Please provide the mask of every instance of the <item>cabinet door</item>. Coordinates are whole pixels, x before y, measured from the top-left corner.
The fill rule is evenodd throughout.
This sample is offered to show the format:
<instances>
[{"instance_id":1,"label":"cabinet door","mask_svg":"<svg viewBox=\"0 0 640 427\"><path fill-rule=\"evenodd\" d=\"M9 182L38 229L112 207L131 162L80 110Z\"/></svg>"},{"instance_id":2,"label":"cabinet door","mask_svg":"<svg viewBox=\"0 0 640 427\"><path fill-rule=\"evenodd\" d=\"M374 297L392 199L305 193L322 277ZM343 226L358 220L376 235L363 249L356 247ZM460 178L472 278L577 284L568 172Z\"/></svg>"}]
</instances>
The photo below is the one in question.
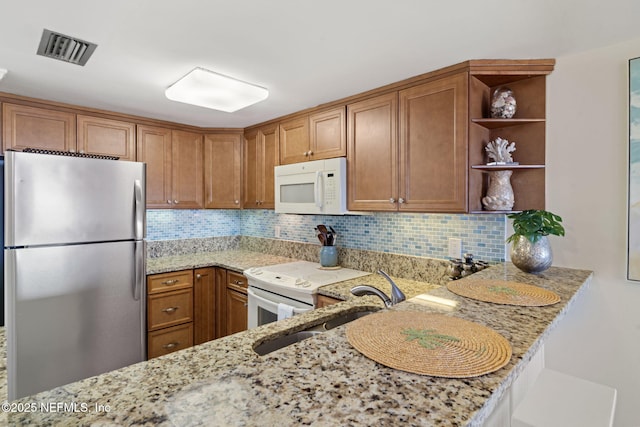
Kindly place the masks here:
<instances>
[{"instance_id":1,"label":"cabinet door","mask_svg":"<svg viewBox=\"0 0 640 427\"><path fill-rule=\"evenodd\" d=\"M137 160L146 163L147 185L146 192L147 196L147 208L168 208L172 207L171 183L171 130L165 128L137 125Z\"/></svg>"},{"instance_id":2,"label":"cabinet door","mask_svg":"<svg viewBox=\"0 0 640 427\"><path fill-rule=\"evenodd\" d=\"M346 140L346 130L345 107L341 107L335 109L311 115L309 119L310 127L310 142L311 158L315 160L339 157L343 157L347 155Z\"/></svg>"},{"instance_id":3,"label":"cabinet door","mask_svg":"<svg viewBox=\"0 0 640 427\"><path fill-rule=\"evenodd\" d=\"M460 73L400 91L399 95L400 109L400 171L399 211L454 212L465 212L467 208L467 104L468 80L467 73Z\"/></svg>"},{"instance_id":4,"label":"cabinet door","mask_svg":"<svg viewBox=\"0 0 640 427\"><path fill-rule=\"evenodd\" d=\"M398 186L398 170L397 166L398 152L397 123L397 91L349 105L347 106L348 128L348 149L347 164L348 186L348 210L393 211L397 210Z\"/></svg>"},{"instance_id":5,"label":"cabinet door","mask_svg":"<svg viewBox=\"0 0 640 427\"><path fill-rule=\"evenodd\" d=\"M241 181L242 177L241 160L242 136L238 134L221 134L217 135L204 135L204 174L205 208L236 209L241 208Z\"/></svg>"},{"instance_id":6,"label":"cabinet door","mask_svg":"<svg viewBox=\"0 0 640 427\"><path fill-rule=\"evenodd\" d=\"M279 163L279 141L278 126L276 125L262 130L261 158L262 170L260 177L262 183L261 187L260 208L265 209L275 209L275 188L274 169Z\"/></svg>"},{"instance_id":7,"label":"cabinet door","mask_svg":"<svg viewBox=\"0 0 640 427\"><path fill-rule=\"evenodd\" d=\"M2 107L3 115L3 140L4 150L10 149L21 150L25 148L34 148L61 151L76 151L76 115L72 113L4 103Z\"/></svg>"},{"instance_id":8,"label":"cabinet door","mask_svg":"<svg viewBox=\"0 0 640 427\"><path fill-rule=\"evenodd\" d=\"M195 270L194 293L194 344L197 345L215 339L217 326L216 311L217 302L216 293L216 280L214 268L201 268Z\"/></svg>"},{"instance_id":9,"label":"cabinet door","mask_svg":"<svg viewBox=\"0 0 640 427\"><path fill-rule=\"evenodd\" d=\"M247 295L227 286L226 297L226 335L230 335L239 332L247 330L248 325L247 318L248 314L247 309Z\"/></svg>"},{"instance_id":10,"label":"cabinet door","mask_svg":"<svg viewBox=\"0 0 640 427\"><path fill-rule=\"evenodd\" d=\"M259 134L257 130L244 135L244 139L243 154L244 158L243 165L243 202L242 204L244 208L258 208L258 184L259 168L258 160Z\"/></svg>"},{"instance_id":11,"label":"cabinet door","mask_svg":"<svg viewBox=\"0 0 640 427\"><path fill-rule=\"evenodd\" d=\"M201 134L184 131L172 130L172 157L171 155L173 208L192 209L200 209L204 207L203 176L204 172L203 165L203 138Z\"/></svg>"},{"instance_id":12,"label":"cabinet door","mask_svg":"<svg viewBox=\"0 0 640 427\"><path fill-rule=\"evenodd\" d=\"M287 164L307 161L310 159L309 120L308 116L297 118L280 123L279 130L280 156L280 164Z\"/></svg>"},{"instance_id":13,"label":"cabinet door","mask_svg":"<svg viewBox=\"0 0 640 427\"><path fill-rule=\"evenodd\" d=\"M135 124L133 123L88 116L77 115L77 148L79 152L84 153L113 156L119 157L120 160L135 161Z\"/></svg>"}]
</instances>

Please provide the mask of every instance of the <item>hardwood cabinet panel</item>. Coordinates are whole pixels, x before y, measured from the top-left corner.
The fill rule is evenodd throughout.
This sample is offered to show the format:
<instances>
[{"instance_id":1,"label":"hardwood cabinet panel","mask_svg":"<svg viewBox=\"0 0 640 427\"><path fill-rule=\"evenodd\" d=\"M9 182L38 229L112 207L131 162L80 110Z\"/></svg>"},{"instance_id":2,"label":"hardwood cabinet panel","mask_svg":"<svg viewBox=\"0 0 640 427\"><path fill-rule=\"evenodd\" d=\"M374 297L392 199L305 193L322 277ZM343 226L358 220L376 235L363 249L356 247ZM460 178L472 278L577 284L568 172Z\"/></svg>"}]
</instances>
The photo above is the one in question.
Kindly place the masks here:
<instances>
[{"instance_id":1,"label":"hardwood cabinet panel","mask_svg":"<svg viewBox=\"0 0 640 427\"><path fill-rule=\"evenodd\" d=\"M226 297L226 335L229 335L246 330L248 326L248 319L247 304L248 300L246 294L236 291L230 288L227 288Z\"/></svg>"},{"instance_id":2,"label":"hardwood cabinet panel","mask_svg":"<svg viewBox=\"0 0 640 427\"><path fill-rule=\"evenodd\" d=\"M363 210L392 211L397 209L396 203L398 185L397 92L395 92L347 105L348 125L348 163L347 167L348 181L348 210Z\"/></svg>"},{"instance_id":3,"label":"hardwood cabinet panel","mask_svg":"<svg viewBox=\"0 0 640 427\"><path fill-rule=\"evenodd\" d=\"M117 156L120 160L135 161L135 144L136 132L134 123L127 122L83 115L77 115L77 148L79 152L84 153L112 156Z\"/></svg>"},{"instance_id":4,"label":"hardwood cabinet panel","mask_svg":"<svg viewBox=\"0 0 640 427\"><path fill-rule=\"evenodd\" d=\"M310 147L312 152L311 159L323 159L339 157L343 157L347 155L346 131L346 118L345 107L338 108L314 114L309 117L310 129Z\"/></svg>"},{"instance_id":5,"label":"hardwood cabinet panel","mask_svg":"<svg viewBox=\"0 0 640 427\"><path fill-rule=\"evenodd\" d=\"M148 359L154 358L193 346L193 323L188 323L186 324L172 327L148 333Z\"/></svg>"},{"instance_id":6,"label":"hardwood cabinet panel","mask_svg":"<svg viewBox=\"0 0 640 427\"><path fill-rule=\"evenodd\" d=\"M216 309L218 302L216 292L216 283L215 268L201 268L194 271L195 278L194 283L194 344L197 345L212 340L216 338L217 319L216 318Z\"/></svg>"},{"instance_id":7,"label":"hardwood cabinet panel","mask_svg":"<svg viewBox=\"0 0 640 427\"><path fill-rule=\"evenodd\" d=\"M3 150L12 149L21 150L27 148L33 148L62 151L76 151L76 115L72 113L13 104L3 102L2 106L3 116Z\"/></svg>"},{"instance_id":8,"label":"hardwood cabinet panel","mask_svg":"<svg viewBox=\"0 0 640 427\"><path fill-rule=\"evenodd\" d=\"M193 321L193 293L191 288L187 289L150 295L148 297L148 330L155 330L164 328L187 322Z\"/></svg>"},{"instance_id":9,"label":"hardwood cabinet panel","mask_svg":"<svg viewBox=\"0 0 640 427\"><path fill-rule=\"evenodd\" d=\"M215 330L215 338L219 338L226 335L226 294L227 274L227 270L223 268L215 268L216 304L216 310L215 317L216 321Z\"/></svg>"},{"instance_id":10,"label":"hardwood cabinet panel","mask_svg":"<svg viewBox=\"0 0 640 427\"><path fill-rule=\"evenodd\" d=\"M204 207L203 178L203 138L201 134L183 131L172 130L172 158L171 156L173 207L176 208L198 209Z\"/></svg>"},{"instance_id":11,"label":"hardwood cabinet panel","mask_svg":"<svg viewBox=\"0 0 640 427\"><path fill-rule=\"evenodd\" d=\"M171 154L172 156L171 134L171 130L166 128L138 125L137 128L137 160L146 163L147 185L146 191L147 199L147 208L168 208L172 207Z\"/></svg>"},{"instance_id":12,"label":"hardwood cabinet panel","mask_svg":"<svg viewBox=\"0 0 640 427\"><path fill-rule=\"evenodd\" d=\"M280 156L280 164L287 164L301 162L309 160L311 153L309 135L309 120L308 115L290 120L281 122L279 128Z\"/></svg>"},{"instance_id":13,"label":"hardwood cabinet panel","mask_svg":"<svg viewBox=\"0 0 640 427\"><path fill-rule=\"evenodd\" d=\"M278 126L274 126L266 129L262 132L263 136L262 155L262 174L258 179L261 180L262 196L260 199L260 208L265 209L275 209L275 188L274 169L279 163L279 141Z\"/></svg>"},{"instance_id":14,"label":"hardwood cabinet panel","mask_svg":"<svg viewBox=\"0 0 640 427\"><path fill-rule=\"evenodd\" d=\"M336 304L343 301L342 300L323 295L317 295L316 306L316 308L320 308L335 304Z\"/></svg>"},{"instance_id":15,"label":"hardwood cabinet panel","mask_svg":"<svg viewBox=\"0 0 640 427\"><path fill-rule=\"evenodd\" d=\"M241 208L242 164L242 136L238 134L216 134L204 136L204 177L205 199L205 208L237 209Z\"/></svg>"},{"instance_id":16,"label":"hardwood cabinet panel","mask_svg":"<svg viewBox=\"0 0 640 427\"><path fill-rule=\"evenodd\" d=\"M193 270L185 270L183 271L171 272L152 275L147 277L147 294L153 294L193 287Z\"/></svg>"},{"instance_id":17,"label":"hardwood cabinet panel","mask_svg":"<svg viewBox=\"0 0 640 427\"><path fill-rule=\"evenodd\" d=\"M439 79L404 90L399 92L400 115L399 172L400 182L398 207L400 211L435 212L465 212L467 208L466 198L467 178L467 73L460 73L455 75Z\"/></svg>"},{"instance_id":18,"label":"hardwood cabinet panel","mask_svg":"<svg viewBox=\"0 0 640 427\"><path fill-rule=\"evenodd\" d=\"M279 148L279 137L278 126L277 124L250 131L244 135L244 180L243 203L243 208L250 208L273 209L275 205L274 188L274 167L278 164Z\"/></svg>"}]
</instances>

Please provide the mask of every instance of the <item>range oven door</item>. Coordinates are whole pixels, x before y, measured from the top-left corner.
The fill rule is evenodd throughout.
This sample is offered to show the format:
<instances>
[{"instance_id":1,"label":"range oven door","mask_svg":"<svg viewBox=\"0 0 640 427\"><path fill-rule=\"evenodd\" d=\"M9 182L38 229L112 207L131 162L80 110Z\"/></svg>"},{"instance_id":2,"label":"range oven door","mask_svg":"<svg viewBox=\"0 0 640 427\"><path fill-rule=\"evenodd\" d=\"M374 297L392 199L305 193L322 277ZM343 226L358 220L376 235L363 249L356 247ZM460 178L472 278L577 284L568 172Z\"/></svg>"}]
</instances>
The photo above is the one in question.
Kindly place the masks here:
<instances>
[{"instance_id":1,"label":"range oven door","mask_svg":"<svg viewBox=\"0 0 640 427\"><path fill-rule=\"evenodd\" d=\"M269 323L274 322L278 320L278 304L285 304L292 307L294 315L303 313L308 311L313 310L314 306L302 302L285 297L253 287L248 287L248 327L249 329Z\"/></svg>"}]
</instances>

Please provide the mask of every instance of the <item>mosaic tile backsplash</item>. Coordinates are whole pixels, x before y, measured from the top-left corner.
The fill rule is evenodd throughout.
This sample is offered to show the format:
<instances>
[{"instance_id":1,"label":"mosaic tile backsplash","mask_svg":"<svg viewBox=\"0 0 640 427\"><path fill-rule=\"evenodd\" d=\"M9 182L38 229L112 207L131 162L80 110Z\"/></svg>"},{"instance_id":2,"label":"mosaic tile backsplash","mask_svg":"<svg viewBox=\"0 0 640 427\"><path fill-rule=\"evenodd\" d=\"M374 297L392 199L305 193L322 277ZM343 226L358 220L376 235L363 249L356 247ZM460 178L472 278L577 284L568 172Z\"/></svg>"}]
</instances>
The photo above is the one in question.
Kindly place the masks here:
<instances>
[{"instance_id":1,"label":"mosaic tile backsplash","mask_svg":"<svg viewBox=\"0 0 640 427\"><path fill-rule=\"evenodd\" d=\"M443 259L448 259L448 238L461 238L463 251L473 253L475 258L491 262L501 262L505 260L506 220L504 214L487 214L465 215L443 214L377 213L371 215L345 216L299 215L277 214L270 210L147 210L147 240L167 240L241 235L255 237L274 238L278 227L282 240L319 244L313 227L319 224L331 225L338 234L337 246L347 248Z\"/></svg>"}]
</instances>

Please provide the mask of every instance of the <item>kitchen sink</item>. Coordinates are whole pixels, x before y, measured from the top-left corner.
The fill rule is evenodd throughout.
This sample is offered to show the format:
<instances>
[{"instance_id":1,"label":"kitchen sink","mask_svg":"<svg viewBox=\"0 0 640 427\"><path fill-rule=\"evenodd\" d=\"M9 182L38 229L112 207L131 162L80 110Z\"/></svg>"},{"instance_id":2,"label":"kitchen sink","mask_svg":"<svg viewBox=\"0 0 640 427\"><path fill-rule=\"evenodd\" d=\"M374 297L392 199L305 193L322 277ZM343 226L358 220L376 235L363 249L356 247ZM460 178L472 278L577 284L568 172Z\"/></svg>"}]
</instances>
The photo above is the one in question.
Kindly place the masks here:
<instances>
[{"instance_id":1,"label":"kitchen sink","mask_svg":"<svg viewBox=\"0 0 640 427\"><path fill-rule=\"evenodd\" d=\"M301 331L269 340L255 347L254 350L256 353L262 356L293 344L304 340L318 334L323 333L320 331L308 331Z\"/></svg>"},{"instance_id":2,"label":"kitchen sink","mask_svg":"<svg viewBox=\"0 0 640 427\"><path fill-rule=\"evenodd\" d=\"M376 312L378 310L368 310L370 311L350 312L335 318L328 321L323 324L324 330L330 330L365 316Z\"/></svg>"}]
</instances>

